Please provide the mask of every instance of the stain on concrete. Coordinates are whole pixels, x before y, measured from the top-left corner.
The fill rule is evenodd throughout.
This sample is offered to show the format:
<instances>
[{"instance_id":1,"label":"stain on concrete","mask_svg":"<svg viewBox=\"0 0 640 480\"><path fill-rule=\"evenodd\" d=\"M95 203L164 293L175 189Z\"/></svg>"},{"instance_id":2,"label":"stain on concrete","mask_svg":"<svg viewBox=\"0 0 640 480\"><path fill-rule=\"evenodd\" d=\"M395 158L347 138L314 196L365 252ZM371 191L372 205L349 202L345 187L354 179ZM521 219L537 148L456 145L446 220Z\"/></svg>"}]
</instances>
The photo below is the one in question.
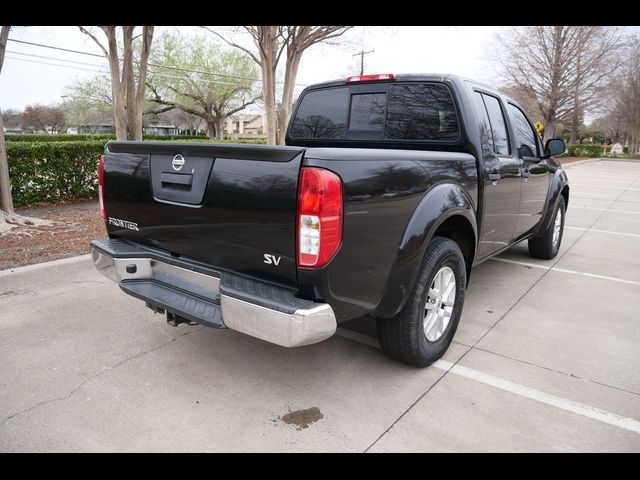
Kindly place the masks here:
<instances>
[{"instance_id":1,"label":"stain on concrete","mask_svg":"<svg viewBox=\"0 0 640 480\"><path fill-rule=\"evenodd\" d=\"M299 431L307 428L311 425L324 417L319 408L317 407L311 407L311 408L292 411L278 418L285 423L296 427Z\"/></svg>"}]
</instances>

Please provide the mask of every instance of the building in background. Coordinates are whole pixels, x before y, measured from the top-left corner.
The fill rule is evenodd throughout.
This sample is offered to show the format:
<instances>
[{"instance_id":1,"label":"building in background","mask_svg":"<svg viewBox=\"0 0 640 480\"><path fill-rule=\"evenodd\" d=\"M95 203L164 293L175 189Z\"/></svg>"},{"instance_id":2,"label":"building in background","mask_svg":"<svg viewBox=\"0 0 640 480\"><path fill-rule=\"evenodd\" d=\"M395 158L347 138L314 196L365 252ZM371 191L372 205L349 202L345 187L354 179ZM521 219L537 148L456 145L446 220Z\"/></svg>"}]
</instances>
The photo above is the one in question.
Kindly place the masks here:
<instances>
[{"instance_id":1,"label":"building in background","mask_svg":"<svg viewBox=\"0 0 640 480\"><path fill-rule=\"evenodd\" d=\"M251 137L264 138L264 116L261 114L236 114L230 116L226 119L225 136L230 138L247 137Z\"/></svg>"}]
</instances>

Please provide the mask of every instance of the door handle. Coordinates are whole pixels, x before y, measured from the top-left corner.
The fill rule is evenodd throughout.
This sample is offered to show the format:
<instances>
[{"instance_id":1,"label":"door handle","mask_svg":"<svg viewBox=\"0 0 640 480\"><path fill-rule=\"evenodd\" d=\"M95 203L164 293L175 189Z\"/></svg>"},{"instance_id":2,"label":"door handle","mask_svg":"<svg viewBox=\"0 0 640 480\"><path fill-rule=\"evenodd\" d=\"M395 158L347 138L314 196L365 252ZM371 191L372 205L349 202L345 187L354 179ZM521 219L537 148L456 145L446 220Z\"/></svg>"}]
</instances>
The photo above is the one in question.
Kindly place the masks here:
<instances>
[{"instance_id":1,"label":"door handle","mask_svg":"<svg viewBox=\"0 0 640 480\"><path fill-rule=\"evenodd\" d=\"M489 173L488 176L489 180L493 182L501 179L501 174L499 173Z\"/></svg>"}]
</instances>

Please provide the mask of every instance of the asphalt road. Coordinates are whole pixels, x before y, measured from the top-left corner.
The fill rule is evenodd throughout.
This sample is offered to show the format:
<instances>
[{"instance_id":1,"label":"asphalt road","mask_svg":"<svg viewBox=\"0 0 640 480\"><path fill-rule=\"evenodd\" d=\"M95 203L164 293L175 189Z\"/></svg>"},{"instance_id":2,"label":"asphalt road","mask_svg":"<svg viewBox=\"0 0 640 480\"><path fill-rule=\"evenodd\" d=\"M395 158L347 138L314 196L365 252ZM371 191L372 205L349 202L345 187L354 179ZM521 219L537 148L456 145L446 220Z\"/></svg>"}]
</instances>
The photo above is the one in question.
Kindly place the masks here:
<instances>
[{"instance_id":1,"label":"asphalt road","mask_svg":"<svg viewBox=\"0 0 640 480\"><path fill-rule=\"evenodd\" d=\"M0 451L589 451L640 451L640 162L599 161L568 166L572 189L562 250L556 259L546 262L529 258L525 242L474 270L457 336L444 359L423 370L389 360L379 349L367 321L352 322L323 343L291 351L234 332L182 325L174 328L96 272L87 256L0 272Z\"/></svg>"}]
</instances>

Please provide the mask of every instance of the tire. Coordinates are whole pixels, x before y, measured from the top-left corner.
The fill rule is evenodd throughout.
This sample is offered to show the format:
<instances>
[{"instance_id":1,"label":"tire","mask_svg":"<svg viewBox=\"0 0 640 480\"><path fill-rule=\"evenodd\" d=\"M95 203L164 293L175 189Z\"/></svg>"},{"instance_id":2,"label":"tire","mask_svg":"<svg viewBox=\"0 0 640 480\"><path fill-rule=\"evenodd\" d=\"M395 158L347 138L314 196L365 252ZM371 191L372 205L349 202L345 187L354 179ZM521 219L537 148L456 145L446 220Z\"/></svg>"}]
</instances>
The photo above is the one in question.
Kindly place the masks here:
<instances>
[{"instance_id":1,"label":"tire","mask_svg":"<svg viewBox=\"0 0 640 480\"><path fill-rule=\"evenodd\" d=\"M553 216L553 219L547 229L540 235L534 238L528 239L528 249L531 256L535 258L544 259L552 259L557 255L562 241L565 220L566 206L564 198L561 196ZM558 221L559 214L559 232L554 242L554 234L556 230L556 225Z\"/></svg>"},{"instance_id":2,"label":"tire","mask_svg":"<svg viewBox=\"0 0 640 480\"><path fill-rule=\"evenodd\" d=\"M393 358L418 367L426 367L443 356L450 344L455 334L462 310L466 288L466 270L464 258L457 243L449 239L441 237L434 237L426 251L419 269L416 282L403 309L393 318L377 320L377 332L383 351ZM427 299L439 302L435 294L438 289L432 289L434 278L441 272L445 273L436 280L450 279L452 273L455 280L454 290L445 301L449 303L453 300L450 317L442 333L430 329L429 334L432 338L428 339L425 330L425 322L429 320L428 324L433 325L434 318L432 312L440 312L436 305L430 303L431 309L426 309Z\"/></svg>"}]
</instances>

